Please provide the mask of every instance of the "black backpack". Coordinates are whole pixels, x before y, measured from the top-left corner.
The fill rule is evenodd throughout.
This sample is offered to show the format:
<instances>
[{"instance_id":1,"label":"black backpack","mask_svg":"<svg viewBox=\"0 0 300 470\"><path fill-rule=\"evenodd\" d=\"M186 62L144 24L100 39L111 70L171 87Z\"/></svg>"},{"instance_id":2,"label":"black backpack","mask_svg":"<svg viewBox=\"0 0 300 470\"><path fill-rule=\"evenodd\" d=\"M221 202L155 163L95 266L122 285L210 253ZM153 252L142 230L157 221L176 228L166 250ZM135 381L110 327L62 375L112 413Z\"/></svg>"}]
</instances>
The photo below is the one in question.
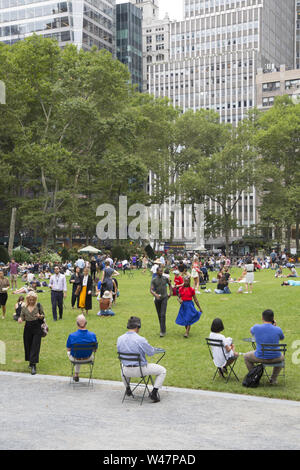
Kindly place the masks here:
<instances>
[{"instance_id":1,"label":"black backpack","mask_svg":"<svg viewBox=\"0 0 300 470\"><path fill-rule=\"evenodd\" d=\"M262 364L258 364L260 365L255 366L245 377L243 381L243 386L246 387L250 388L254 388L258 387L261 378L263 374L264 368Z\"/></svg>"}]
</instances>

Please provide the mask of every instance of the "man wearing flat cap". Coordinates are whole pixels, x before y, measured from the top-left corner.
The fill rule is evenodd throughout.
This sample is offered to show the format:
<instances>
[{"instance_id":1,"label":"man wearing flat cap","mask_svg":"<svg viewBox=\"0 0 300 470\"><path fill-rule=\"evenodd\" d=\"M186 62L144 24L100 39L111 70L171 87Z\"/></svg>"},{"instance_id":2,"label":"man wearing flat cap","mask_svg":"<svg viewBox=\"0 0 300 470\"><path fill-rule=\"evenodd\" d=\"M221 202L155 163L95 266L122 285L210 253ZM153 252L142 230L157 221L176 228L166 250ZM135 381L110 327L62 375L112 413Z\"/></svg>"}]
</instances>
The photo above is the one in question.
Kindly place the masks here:
<instances>
[{"instance_id":1,"label":"man wearing flat cap","mask_svg":"<svg viewBox=\"0 0 300 470\"><path fill-rule=\"evenodd\" d=\"M162 366L158 364L148 363L145 356L152 356L157 352L155 348L150 345L145 338L139 335L139 331L141 327L141 322L140 318L132 316L128 321L127 327L128 331L117 339L117 349L119 353L128 354L139 354L141 359L142 372L145 376L148 375L155 376L155 380L154 387L150 395L151 400L154 402L160 402L158 391L162 386L166 375L166 369ZM140 368L138 363L135 364L126 360L122 360L123 368L123 373L126 377L126 381L122 374L122 379L126 389L126 393L128 396L133 395L129 386L131 377L140 377Z\"/></svg>"}]
</instances>

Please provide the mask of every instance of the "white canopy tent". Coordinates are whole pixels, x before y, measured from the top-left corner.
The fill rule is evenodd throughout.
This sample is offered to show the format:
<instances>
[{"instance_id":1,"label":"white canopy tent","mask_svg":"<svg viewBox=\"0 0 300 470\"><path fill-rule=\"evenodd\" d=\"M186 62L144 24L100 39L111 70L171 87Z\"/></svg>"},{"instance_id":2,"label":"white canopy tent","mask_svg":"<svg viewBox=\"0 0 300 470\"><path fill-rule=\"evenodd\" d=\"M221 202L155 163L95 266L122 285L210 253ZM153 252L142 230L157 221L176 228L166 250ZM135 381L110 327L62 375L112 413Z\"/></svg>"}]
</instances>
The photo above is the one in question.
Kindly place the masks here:
<instances>
[{"instance_id":1,"label":"white canopy tent","mask_svg":"<svg viewBox=\"0 0 300 470\"><path fill-rule=\"evenodd\" d=\"M80 253L84 253L95 254L101 253L101 250L98 249L93 247L94 246L88 246L83 248L77 251Z\"/></svg>"}]
</instances>

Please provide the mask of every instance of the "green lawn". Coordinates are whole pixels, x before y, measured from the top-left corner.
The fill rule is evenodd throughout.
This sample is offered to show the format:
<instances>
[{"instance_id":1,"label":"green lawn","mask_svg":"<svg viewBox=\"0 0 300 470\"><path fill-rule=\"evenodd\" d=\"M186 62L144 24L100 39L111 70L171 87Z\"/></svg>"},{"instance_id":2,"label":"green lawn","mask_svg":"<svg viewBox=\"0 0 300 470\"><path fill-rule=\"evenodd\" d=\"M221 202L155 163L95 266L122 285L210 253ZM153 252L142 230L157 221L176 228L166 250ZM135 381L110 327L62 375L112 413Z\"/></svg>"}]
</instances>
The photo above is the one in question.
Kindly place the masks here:
<instances>
[{"instance_id":1,"label":"green lawn","mask_svg":"<svg viewBox=\"0 0 300 470\"><path fill-rule=\"evenodd\" d=\"M96 333L100 344L95 363L94 377L107 380L120 380L120 370L116 352L117 337L126 331L127 318L132 315L140 316L142 320L142 328L140 332L153 346L164 347L167 352L162 362L167 370L165 385L179 387L220 391L295 400L300 400L300 365L293 364L292 356L297 357L296 349L292 349L293 342L300 339L299 320L300 287L280 287L282 280L274 278L274 271L269 270L261 273L255 273L256 282L253 295L237 294L238 284L231 284L232 295L221 295L201 293L198 297L203 313L198 323L192 326L189 340L183 338L184 328L175 324L179 305L175 297L170 299L167 312L167 337L159 338L159 327L153 299L149 292L151 278L149 273L135 272L132 279L122 273L119 277L120 296L115 307L116 316L112 318L100 318L96 316L98 309L98 302L93 297L93 308L88 317L88 329ZM243 357L239 357L235 370L240 380L240 384L231 378L228 385L219 377L212 381L215 368L211 360L205 339L209 335L211 322L216 317L222 318L225 328L224 334L233 338L238 352L247 352L250 346L242 340L250 335L250 326L261 322L261 312L268 308L274 309L277 323L283 330L288 348L286 363L286 387L281 380L277 386L261 385L256 389L244 389L241 382L246 373ZM42 343L38 373L54 375L70 375L70 365L66 355L66 341L68 334L76 330L75 320L79 311L71 309L70 302L71 286L65 304L65 308L63 321L52 322L50 291L39 295L39 300L44 307L49 327L49 333ZM29 373L28 363L24 361L23 338L23 325L19 325L12 319L13 307L18 297L9 293L6 320L0 320L0 340L6 343L6 365L0 365L1 370ZM232 277L240 277L241 269L233 269ZM209 283L208 287L214 290L215 284Z\"/></svg>"}]
</instances>

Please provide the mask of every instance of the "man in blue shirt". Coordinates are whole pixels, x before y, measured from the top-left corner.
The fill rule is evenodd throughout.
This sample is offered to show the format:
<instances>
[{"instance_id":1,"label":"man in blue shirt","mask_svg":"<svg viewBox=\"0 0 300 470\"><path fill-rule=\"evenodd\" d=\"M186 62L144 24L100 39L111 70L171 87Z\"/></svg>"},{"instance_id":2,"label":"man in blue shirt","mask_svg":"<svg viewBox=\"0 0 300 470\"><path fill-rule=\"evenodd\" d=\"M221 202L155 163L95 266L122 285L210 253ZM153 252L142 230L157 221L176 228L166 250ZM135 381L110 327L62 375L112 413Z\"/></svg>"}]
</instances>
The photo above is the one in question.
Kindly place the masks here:
<instances>
[{"instance_id":1,"label":"man in blue shirt","mask_svg":"<svg viewBox=\"0 0 300 470\"><path fill-rule=\"evenodd\" d=\"M93 352L97 350L98 346L96 335L86 329L87 321L84 315L79 315L76 320L78 328L76 332L70 334L68 338L66 346L67 348L67 353L71 362L74 362L74 359L81 361L82 364L89 362L93 357ZM75 364L75 374L73 378L75 382L79 381L80 364ZM87 348L87 349L80 351L74 351L73 346L76 345L87 346ZM88 346L91 345L89 350ZM93 343L93 345L90 344Z\"/></svg>"},{"instance_id":2,"label":"man in blue shirt","mask_svg":"<svg viewBox=\"0 0 300 470\"><path fill-rule=\"evenodd\" d=\"M127 327L128 331L117 339L117 349L119 353L136 354L140 354L141 365L142 367L142 372L145 376L147 375L156 376L153 390L151 393L150 397L153 402L159 402L160 400L158 393L159 388L162 386L166 375L166 369L162 366L158 364L148 363L145 355L152 356L158 351L147 342L147 340L138 334L141 327L141 320L137 317L131 317L128 322ZM127 379L125 379L122 374L122 379L126 389L126 393L128 396L133 395L129 386L131 377L140 377L140 368L138 363L134 363L124 360L122 361L123 367L123 373Z\"/></svg>"},{"instance_id":3,"label":"man in blue shirt","mask_svg":"<svg viewBox=\"0 0 300 470\"><path fill-rule=\"evenodd\" d=\"M284 357L275 345L273 351L262 352L262 344L271 344L278 345L279 341L284 339L284 335L281 329L277 325L274 319L274 314L272 310L265 310L262 315L262 319L263 323L259 325L257 324L252 327L250 331L255 340L257 347L256 351L247 352L244 357L245 363L249 371L254 367L255 363L269 363L267 364L278 363L284 361ZM277 378L282 367L274 367L271 379L271 384L276 384Z\"/></svg>"}]
</instances>

